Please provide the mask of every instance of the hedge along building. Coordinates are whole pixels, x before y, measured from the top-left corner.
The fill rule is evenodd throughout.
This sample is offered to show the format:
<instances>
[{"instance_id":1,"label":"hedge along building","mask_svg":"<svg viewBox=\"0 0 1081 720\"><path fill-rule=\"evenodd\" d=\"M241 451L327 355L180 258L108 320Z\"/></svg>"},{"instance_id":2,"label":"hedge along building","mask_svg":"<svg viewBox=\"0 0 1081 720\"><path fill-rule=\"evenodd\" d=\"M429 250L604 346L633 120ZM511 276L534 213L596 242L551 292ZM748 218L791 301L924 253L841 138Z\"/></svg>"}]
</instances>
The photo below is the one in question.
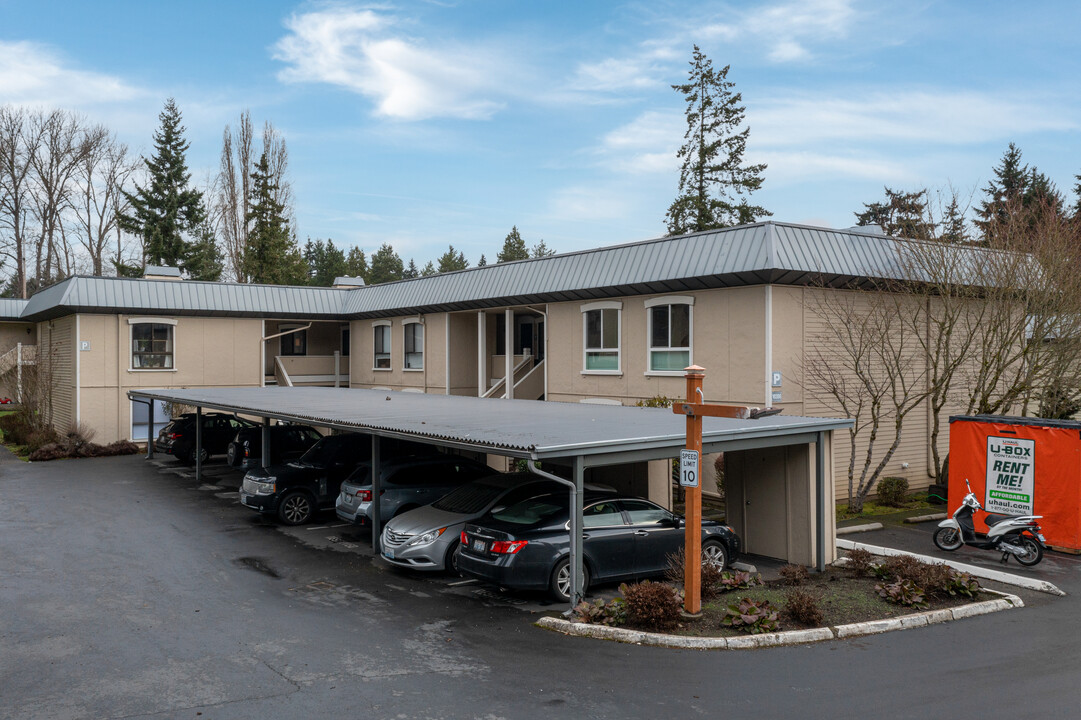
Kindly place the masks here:
<instances>
[{"instance_id":1,"label":"hedge along building","mask_svg":"<svg viewBox=\"0 0 1081 720\"><path fill-rule=\"evenodd\" d=\"M706 367L706 401L781 407L792 415L840 416L827 399L807 389L804 364L822 334L823 316L814 308L839 288L869 278L903 278L897 240L880 235L766 222L740 227L508 263L368 287L314 288L195 282L172 279L69 278L24 301L10 301L0 308L15 336L31 327L44 359L50 358L54 424L61 431L78 422L96 431L97 440L143 439L154 430L125 393L139 387L226 387L309 384L538 400L631 404L660 395L678 399L683 391L682 368L693 363ZM905 424L902 442L884 474L906 476L915 488L929 484L928 414L914 412ZM634 489L667 501L668 478L664 462L635 470ZM776 457L746 454L731 459L776 478L777 488L792 487L794 480L777 475ZM849 441L838 434L832 463L837 497L844 497Z\"/></svg>"}]
</instances>

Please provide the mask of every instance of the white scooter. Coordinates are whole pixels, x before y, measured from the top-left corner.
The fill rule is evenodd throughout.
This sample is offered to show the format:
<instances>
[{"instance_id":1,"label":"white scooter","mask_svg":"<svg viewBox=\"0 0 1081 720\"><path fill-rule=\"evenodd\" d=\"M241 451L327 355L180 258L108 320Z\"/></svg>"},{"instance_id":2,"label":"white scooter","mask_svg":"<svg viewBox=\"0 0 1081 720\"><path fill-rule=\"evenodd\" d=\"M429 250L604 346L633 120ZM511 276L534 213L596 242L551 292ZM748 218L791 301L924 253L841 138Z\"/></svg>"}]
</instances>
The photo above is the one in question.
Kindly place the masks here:
<instances>
[{"instance_id":1,"label":"white scooter","mask_svg":"<svg viewBox=\"0 0 1081 720\"><path fill-rule=\"evenodd\" d=\"M975 512L983 509L966 479L967 494L951 518L941 522L933 537L934 544L944 551L954 551L965 545L982 549L1002 551L1001 563L1006 563L1012 554L1023 566L1034 566L1042 560L1046 541L1037 522L1042 516L1014 516L989 512L984 521L989 527L988 535L975 533L973 518Z\"/></svg>"}]
</instances>

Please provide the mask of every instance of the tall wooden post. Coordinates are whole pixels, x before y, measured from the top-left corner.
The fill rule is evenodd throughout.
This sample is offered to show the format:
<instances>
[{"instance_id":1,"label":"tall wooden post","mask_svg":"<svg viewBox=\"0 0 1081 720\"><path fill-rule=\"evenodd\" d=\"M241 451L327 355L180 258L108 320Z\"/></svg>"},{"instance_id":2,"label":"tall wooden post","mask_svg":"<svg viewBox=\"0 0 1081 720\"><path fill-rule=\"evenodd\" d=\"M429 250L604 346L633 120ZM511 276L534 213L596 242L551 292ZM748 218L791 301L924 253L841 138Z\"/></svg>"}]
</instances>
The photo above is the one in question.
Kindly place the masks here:
<instances>
[{"instance_id":1,"label":"tall wooden post","mask_svg":"<svg viewBox=\"0 0 1081 720\"><path fill-rule=\"evenodd\" d=\"M696 487L685 487L685 577L684 582L685 598L684 609L686 613L694 615L701 613L701 482ZM700 402L705 370L701 366L693 365L685 368L687 404L696 404ZM686 445L688 450L696 451L701 459L702 441L702 416L692 412L686 414Z\"/></svg>"}]
</instances>

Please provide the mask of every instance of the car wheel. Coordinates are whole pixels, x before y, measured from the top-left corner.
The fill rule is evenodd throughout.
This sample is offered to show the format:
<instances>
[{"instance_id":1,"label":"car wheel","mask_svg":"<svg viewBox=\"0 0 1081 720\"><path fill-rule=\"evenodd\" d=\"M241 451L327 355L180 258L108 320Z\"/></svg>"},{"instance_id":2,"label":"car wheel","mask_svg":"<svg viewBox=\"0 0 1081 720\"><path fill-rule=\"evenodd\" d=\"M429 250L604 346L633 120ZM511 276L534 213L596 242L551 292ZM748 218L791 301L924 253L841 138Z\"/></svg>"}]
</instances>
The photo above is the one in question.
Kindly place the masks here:
<instances>
[{"instance_id":1,"label":"car wheel","mask_svg":"<svg viewBox=\"0 0 1081 720\"><path fill-rule=\"evenodd\" d=\"M240 455L237 443L233 442L229 444L227 451L227 461L228 465L233 466L239 465L239 461Z\"/></svg>"},{"instance_id":2,"label":"car wheel","mask_svg":"<svg viewBox=\"0 0 1081 720\"><path fill-rule=\"evenodd\" d=\"M277 514L280 521L287 525L299 525L308 522L314 513L314 505L310 496L302 492L294 492L287 495L280 501Z\"/></svg>"},{"instance_id":3,"label":"car wheel","mask_svg":"<svg viewBox=\"0 0 1081 720\"><path fill-rule=\"evenodd\" d=\"M569 558L562 558L555 566L550 577L550 593L553 598L559 601L569 601L570 597L571 575L571 570ZM583 596L589 585L590 576L588 568L583 564L583 580L580 591Z\"/></svg>"},{"instance_id":4,"label":"car wheel","mask_svg":"<svg viewBox=\"0 0 1081 720\"><path fill-rule=\"evenodd\" d=\"M702 546L701 550L702 564L712 566L718 571L723 571L727 568L728 562L727 553L723 543L716 541L707 541Z\"/></svg>"},{"instance_id":5,"label":"car wheel","mask_svg":"<svg viewBox=\"0 0 1081 720\"><path fill-rule=\"evenodd\" d=\"M188 450L185 457L184 462L189 465L196 465L196 456L195 449L193 448ZM200 454L201 458L201 464L205 464L209 457L209 453L205 447L202 449Z\"/></svg>"},{"instance_id":6,"label":"car wheel","mask_svg":"<svg viewBox=\"0 0 1081 720\"><path fill-rule=\"evenodd\" d=\"M454 540L451 544L446 553L444 559L444 570L454 576L460 576L457 560L457 551L460 545L460 540Z\"/></svg>"}]
</instances>

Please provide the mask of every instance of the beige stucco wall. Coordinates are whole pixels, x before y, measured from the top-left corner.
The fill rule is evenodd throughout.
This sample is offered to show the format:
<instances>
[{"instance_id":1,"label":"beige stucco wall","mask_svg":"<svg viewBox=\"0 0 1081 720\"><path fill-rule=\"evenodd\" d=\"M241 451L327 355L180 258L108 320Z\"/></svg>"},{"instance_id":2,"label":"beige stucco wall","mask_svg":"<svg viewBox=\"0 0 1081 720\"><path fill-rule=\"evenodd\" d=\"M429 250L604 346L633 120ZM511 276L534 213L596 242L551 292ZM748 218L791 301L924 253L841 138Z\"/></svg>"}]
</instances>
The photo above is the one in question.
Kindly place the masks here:
<instances>
[{"instance_id":1,"label":"beige stucco wall","mask_svg":"<svg viewBox=\"0 0 1081 720\"><path fill-rule=\"evenodd\" d=\"M386 387L396 390L407 390L443 394L446 390L446 371L445 366L447 333L446 328L447 318L445 312L425 315L413 315L391 318L390 361L390 369L374 369L374 326L387 320L355 320L350 323L351 360L350 365L350 386L359 388ZM424 369L404 369L404 327L408 322L419 318L424 327Z\"/></svg>"},{"instance_id":2,"label":"beige stucco wall","mask_svg":"<svg viewBox=\"0 0 1081 720\"><path fill-rule=\"evenodd\" d=\"M259 386L262 380L260 362L261 320L256 318L210 318L155 316L177 320L174 332L174 370L131 370L130 318L150 316L108 315L85 315L79 315L79 341L89 342L89 349L78 352L80 385L79 402L81 421L96 431L95 441L104 442L131 438L131 413L126 391L133 388L164 387L214 387Z\"/></svg>"}]
</instances>

